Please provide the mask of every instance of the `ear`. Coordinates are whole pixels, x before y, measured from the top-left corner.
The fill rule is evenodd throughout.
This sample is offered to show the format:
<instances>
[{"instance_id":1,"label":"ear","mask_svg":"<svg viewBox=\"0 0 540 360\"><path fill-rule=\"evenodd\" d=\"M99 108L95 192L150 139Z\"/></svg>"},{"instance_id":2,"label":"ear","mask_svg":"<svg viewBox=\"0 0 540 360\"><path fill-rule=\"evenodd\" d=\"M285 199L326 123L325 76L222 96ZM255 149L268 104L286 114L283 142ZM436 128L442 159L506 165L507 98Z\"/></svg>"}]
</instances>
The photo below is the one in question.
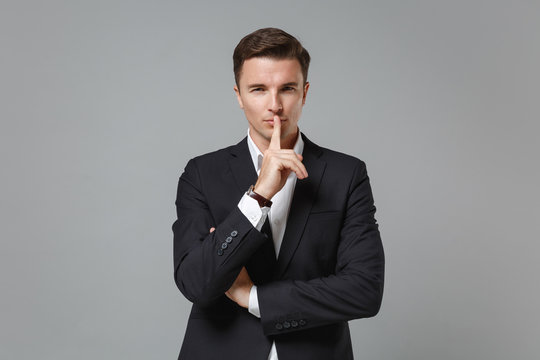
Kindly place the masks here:
<instances>
[{"instance_id":1,"label":"ear","mask_svg":"<svg viewBox=\"0 0 540 360\"><path fill-rule=\"evenodd\" d=\"M244 108L242 100L240 93L240 92L237 86L235 84L234 88L233 88L236 94L237 100L241 109L245 109Z\"/></svg>"},{"instance_id":2,"label":"ear","mask_svg":"<svg viewBox=\"0 0 540 360\"><path fill-rule=\"evenodd\" d=\"M303 94L302 105L305 105L306 98L307 94L310 84L311 83L307 82L306 83L304 86L304 90Z\"/></svg>"}]
</instances>

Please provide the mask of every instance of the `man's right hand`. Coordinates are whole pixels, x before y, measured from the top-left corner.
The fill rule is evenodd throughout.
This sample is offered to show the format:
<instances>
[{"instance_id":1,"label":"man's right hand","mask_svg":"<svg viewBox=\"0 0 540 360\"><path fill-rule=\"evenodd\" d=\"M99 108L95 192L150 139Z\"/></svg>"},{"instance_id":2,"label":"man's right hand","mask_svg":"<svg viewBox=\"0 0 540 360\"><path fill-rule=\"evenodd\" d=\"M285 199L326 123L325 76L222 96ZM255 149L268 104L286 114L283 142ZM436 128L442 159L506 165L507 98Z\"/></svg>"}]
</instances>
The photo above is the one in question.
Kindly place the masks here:
<instances>
[{"instance_id":1,"label":"man's right hand","mask_svg":"<svg viewBox=\"0 0 540 360\"><path fill-rule=\"evenodd\" d=\"M263 161L258 179L254 187L254 191L264 197L270 199L278 192L282 189L291 171L295 172L298 179L302 179L307 178L308 174L306 169L301 160L303 159L302 155L296 153L291 149L281 149L281 121L278 115L274 115L274 125L272 137L268 148L263 155Z\"/></svg>"}]
</instances>

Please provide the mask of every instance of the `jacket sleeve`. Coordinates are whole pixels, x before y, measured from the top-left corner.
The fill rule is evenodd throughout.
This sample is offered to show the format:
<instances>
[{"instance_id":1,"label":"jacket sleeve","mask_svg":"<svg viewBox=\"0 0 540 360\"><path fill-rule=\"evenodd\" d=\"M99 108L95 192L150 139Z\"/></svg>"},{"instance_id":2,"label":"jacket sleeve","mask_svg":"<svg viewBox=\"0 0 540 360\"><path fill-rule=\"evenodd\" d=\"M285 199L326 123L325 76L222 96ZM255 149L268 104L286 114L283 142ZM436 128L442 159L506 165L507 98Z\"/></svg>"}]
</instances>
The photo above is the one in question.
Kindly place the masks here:
<instances>
[{"instance_id":1,"label":"jacket sleeve","mask_svg":"<svg viewBox=\"0 0 540 360\"><path fill-rule=\"evenodd\" d=\"M176 204L177 218L172 227L174 238L173 250L174 256L174 278L179 289L188 300L201 306L207 306L227 291L233 283L241 269L251 256L265 241L266 236L255 229L236 205L226 218L219 224L215 223L202 189L195 158L188 162L179 180ZM208 232L212 226L216 228L214 232Z\"/></svg>"},{"instance_id":2,"label":"jacket sleeve","mask_svg":"<svg viewBox=\"0 0 540 360\"><path fill-rule=\"evenodd\" d=\"M374 217L375 209L369 180L364 163L359 160L349 187L344 219L340 232L335 271L332 275L304 281L294 280L277 281L258 286L258 295L263 332L267 335L274 335L332 324L333 323L374 316L378 313L382 299L384 275L384 255L378 227Z\"/></svg>"}]
</instances>

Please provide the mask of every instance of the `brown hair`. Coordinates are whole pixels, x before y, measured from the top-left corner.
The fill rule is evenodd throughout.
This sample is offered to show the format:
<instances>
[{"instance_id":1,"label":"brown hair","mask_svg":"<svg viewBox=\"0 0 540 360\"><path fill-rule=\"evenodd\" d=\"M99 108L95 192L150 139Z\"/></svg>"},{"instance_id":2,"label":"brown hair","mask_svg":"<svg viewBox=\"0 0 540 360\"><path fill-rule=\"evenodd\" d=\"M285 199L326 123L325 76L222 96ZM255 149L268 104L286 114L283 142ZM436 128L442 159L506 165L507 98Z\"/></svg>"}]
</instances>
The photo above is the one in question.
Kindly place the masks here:
<instances>
[{"instance_id":1,"label":"brown hair","mask_svg":"<svg viewBox=\"0 0 540 360\"><path fill-rule=\"evenodd\" d=\"M234 51L233 56L233 67L236 84L238 85L243 63L250 58L261 57L265 57L277 59L297 59L300 64L303 76L304 86L307 81L308 70L310 61L310 56L308 52L295 37L280 29L274 28L264 28L255 31L241 39Z\"/></svg>"}]
</instances>

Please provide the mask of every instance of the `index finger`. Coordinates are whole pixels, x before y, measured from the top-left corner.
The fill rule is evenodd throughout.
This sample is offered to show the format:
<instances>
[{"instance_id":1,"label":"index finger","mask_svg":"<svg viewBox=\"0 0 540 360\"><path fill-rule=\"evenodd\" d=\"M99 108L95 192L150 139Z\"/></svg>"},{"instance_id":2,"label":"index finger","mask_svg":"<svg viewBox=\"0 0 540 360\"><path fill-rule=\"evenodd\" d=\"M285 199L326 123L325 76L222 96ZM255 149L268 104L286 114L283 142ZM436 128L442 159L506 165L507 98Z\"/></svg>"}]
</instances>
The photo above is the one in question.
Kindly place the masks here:
<instances>
[{"instance_id":1,"label":"index finger","mask_svg":"<svg viewBox=\"0 0 540 360\"><path fill-rule=\"evenodd\" d=\"M281 149L280 143L281 127L281 121L278 115L274 115L274 120L273 124L274 128L273 127L273 132L269 146L270 149Z\"/></svg>"}]
</instances>

